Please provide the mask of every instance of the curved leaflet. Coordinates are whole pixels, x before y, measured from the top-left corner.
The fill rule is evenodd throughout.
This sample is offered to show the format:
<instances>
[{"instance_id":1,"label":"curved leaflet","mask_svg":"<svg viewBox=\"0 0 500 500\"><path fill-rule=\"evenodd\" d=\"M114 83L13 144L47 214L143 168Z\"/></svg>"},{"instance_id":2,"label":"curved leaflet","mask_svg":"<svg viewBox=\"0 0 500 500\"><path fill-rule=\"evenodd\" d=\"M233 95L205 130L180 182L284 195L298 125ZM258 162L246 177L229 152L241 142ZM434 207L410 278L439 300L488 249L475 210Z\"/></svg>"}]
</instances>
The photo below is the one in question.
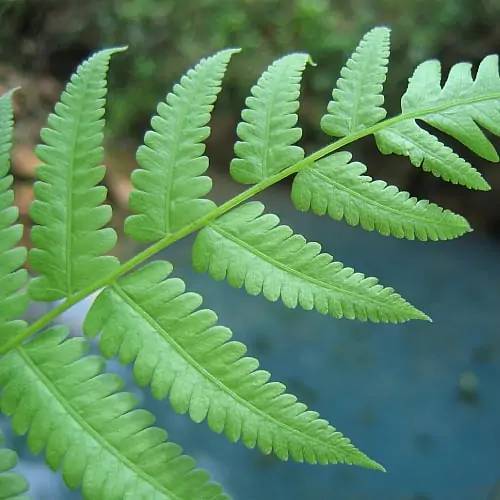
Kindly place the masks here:
<instances>
[{"instance_id":1,"label":"curved leaflet","mask_svg":"<svg viewBox=\"0 0 500 500\"><path fill-rule=\"evenodd\" d=\"M116 257L106 255L115 245L117 237L113 228L102 228L111 220L112 208L101 203L106 199L107 189L103 186L98 186L105 176L105 167L100 164L103 158L104 112L106 90L106 76L111 55L125 49L109 49L97 53L79 67L48 120L48 127L42 130L41 137L44 144L37 147L36 152L43 164L36 169L38 180L34 186L35 199L30 206L30 214L36 225L31 229L31 238L34 246L29 253L30 265L40 274L30 282L29 291L32 299L42 301L52 301L68 297L116 269L120 263Z\"/></svg>"},{"instance_id":2,"label":"curved leaflet","mask_svg":"<svg viewBox=\"0 0 500 500\"><path fill-rule=\"evenodd\" d=\"M132 177L133 190L129 199L130 209L135 213L125 220L125 231L128 236L139 242L152 242L163 238L183 228L215 208L215 203L203 197L211 190L212 184L210 177L201 175L208 169L209 159L204 155L205 146L202 142L210 136L210 127L207 126L218 94L221 89L221 82L231 56L239 50L232 49L223 51L201 62L188 72L167 96L166 101L159 104L157 109L158 115L151 120L152 130L146 133L143 146L138 149L137 158L140 167L133 172Z\"/></svg>"},{"instance_id":3,"label":"curved leaflet","mask_svg":"<svg viewBox=\"0 0 500 500\"><path fill-rule=\"evenodd\" d=\"M390 51L390 29L383 27L371 29L363 38L356 50L341 71L341 75L332 94L333 99L328 105L327 112L321 120L321 129L329 135L336 137L344 137L370 127L386 117L386 111L382 106L384 102L383 87L386 77Z\"/></svg>"},{"instance_id":4,"label":"curved leaflet","mask_svg":"<svg viewBox=\"0 0 500 500\"><path fill-rule=\"evenodd\" d=\"M294 145L302 136L301 128L295 126L298 120L297 111L299 107L300 84L303 72L310 58L307 54L295 53L284 57L274 62L262 75L257 83L251 90L251 96L246 99L247 108L242 111L242 122L238 123L237 132L240 141L236 142L234 150L237 157L231 161L230 172L235 181L245 184L255 184L268 178L301 160L305 155L301 147Z\"/></svg>"}]
</instances>

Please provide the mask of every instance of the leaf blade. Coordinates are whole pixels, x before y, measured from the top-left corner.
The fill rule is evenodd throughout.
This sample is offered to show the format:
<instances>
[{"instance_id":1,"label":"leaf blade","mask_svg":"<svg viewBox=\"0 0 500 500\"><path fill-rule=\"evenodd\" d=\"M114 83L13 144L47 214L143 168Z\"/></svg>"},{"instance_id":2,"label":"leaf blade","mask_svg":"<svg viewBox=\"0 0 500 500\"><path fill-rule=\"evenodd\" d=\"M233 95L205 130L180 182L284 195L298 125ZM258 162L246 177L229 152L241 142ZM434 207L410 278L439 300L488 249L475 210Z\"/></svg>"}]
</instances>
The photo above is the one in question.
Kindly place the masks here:
<instances>
[{"instance_id":1,"label":"leaf blade","mask_svg":"<svg viewBox=\"0 0 500 500\"><path fill-rule=\"evenodd\" d=\"M279 225L279 218L271 214L262 215L265 206L258 202L250 202L233 210L205 228L198 234L193 247L193 266L198 273L208 271L216 281L226 279L232 287L245 287L248 293L255 295L262 293L268 300L274 301L280 298L285 306L294 308L298 305L307 310L315 309L322 314L378 322L399 322L411 319L429 319L426 315L407 302L391 288L379 286L377 278L368 278L336 261L329 254L321 253L321 246L317 243L307 243L303 237L296 234L287 226Z\"/></svg>"},{"instance_id":2,"label":"leaf blade","mask_svg":"<svg viewBox=\"0 0 500 500\"><path fill-rule=\"evenodd\" d=\"M419 65L410 79L408 87L401 101L402 112L415 114L422 110L418 117L430 125L455 138L475 153L489 161L498 162L499 158L495 148L480 129L478 124L500 137L500 77L498 73L498 55L490 55L483 59L479 66L476 79L472 78L471 71L472 65L468 63L458 63L453 66L443 87L441 87L441 64L435 60L427 61ZM441 106L442 111L433 111Z\"/></svg>"},{"instance_id":3,"label":"leaf blade","mask_svg":"<svg viewBox=\"0 0 500 500\"><path fill-rule=\"evenodd\" d=\"M264 180L303 159L304 150L294 144L301 138L302 130L296 126L298 119L297 111L299 107L300 84L302 75L308 62L311 63L309 54L294 53L277 60L265 71L251 90L251 95L246 101L246 107L241 113L242 121L238 124L237 133L240 141L236 142L234 149L236 156L230 163L230 174L235 181L244 184L255 184Z\"/></svg>"},{"instance_id":4,"label":"leaf blade","mask_svg":"<svg viewBox=\"0 0 500 500\"><path fill-rule=\"evenodd\" d=\"M171 263L161 261L153 261L101 293L94 303L84 323L85 335L93 337L99 334L102 353L109 358L117 354L121 363L134 363L134 375L139 385L150 384L154 397L161 399L169 395L172 406L179 413L188 412L196 423L206 419L213 432L225 432L230 441L242 440L247 447L253 448L257 445L266 454L273 452L282 460L292 459L314 463L329 463L344 462L377 469L382 467L353 447L350 442L314 412L310 411L293 396L284 393L285 387L277 382L267 383L271 374L258 369L259 363L255 358L244 357L247 348L239 342L229 341L232 334L228 328L216 325L217 317L213 311L198 309L202 302L200 295L185 292L185 286L181 279L167 279L172 271Z\"/></svg>"},{"instance_id":5,"label":"leaf blade","mask_svg":"<svg viewBox=\"0 0 500 500\"><path fill-rule=\"evenodd\" d=\"M328 214L334 220L344 220L351 225L360 225L364 229L370 231L376 230L383 235L390 235L401 238L438 241L455 238L471 230L469 224L464 218L425 200L418 200L407 193L380 180L373 181L371 177L363 175L366 171L366 166L358 162L349 163L352 157L347 151L325 157L308 168L301 171L294 179L291 196L295 207L302 211L311 211L318 215Z\"/></svg>"},{"instance_id":6,"label":"leaf blade","mask_svg":"<svg viewBox=\"0 0 500 500\"><path fill-rule=\"evenodd\" d=\"M332 94L332 99L328 105L327 112L321 120L321 128L327 134L336 137L344 137L370 127L385 118L386 112L383 107L384 99L382 92L386 76L390 50L390 29L383 27L373 29L366 34L351 57L341 71L341 75Z\"/></svg>"},{"instance_id":7,"label":"leaf blade","mask_svg":"<svg viewBox=\"0 0 500 500\"><path fill-rule=\"evenodd\" d=\"M143 147L138 148L137 159L140 167L133 172L132 177L133 190L129 200L130 208L134 213L125 220L125 231L128 236L139 242L149 242L161 239L179 230L215 208L215 203L203 197L211 190L212 184L210 177L201 175L208 169L209 161L206 156L202 156L205 149L203 142L211 133L208 124L217 96L221 89L221 82L232 55L240 50L229 49L203 60L186 74L167 96L165 102L160 103L157 110L158 114L151 121L152 130L146 133Z\"/></svg>"},{"instance_id":8,"label":"leaf blade","mask_svg":"<svg viewBox=\"0 0 500 500\"><path fill-rule=\"evenodd\" d=\"M38 179L34 186L35 199L30 206L30 214L35 224L31 232L33 246L29 254L31 266L39 275L30 282L29 290L33 300L52 301L68 297L119 266L118 258L106 255L116 244L116 232L107 226L111 218L111 206L103 205L107 192L106 187L97 185L104 179L105 167L100 165L103 155L104 110L106 90L106 76L111 56L124 48L101 50L81 64L64 91L59 102L48 119L48 126L41 131L42 144L35 150L42 163L36 170Z\"/></svg>"},{"instance_id":9,"label":"leaf blade","mask_svg":"<svg viewBox=\"0 0 500 500\"><path fill-rule=\"evenodd\" d=\"M469 163L454 153L452 149L444 145L434 136L419 127L415 121L407 120L375 133L376 144L380 152L384 154L394 153L399 155L408 156L412 164L416 167L421 167L425 171L430 172L435 176L447 181L464 186L470 189L488 191L492 189L479 172Z\"/></svg>"}]
</instances>

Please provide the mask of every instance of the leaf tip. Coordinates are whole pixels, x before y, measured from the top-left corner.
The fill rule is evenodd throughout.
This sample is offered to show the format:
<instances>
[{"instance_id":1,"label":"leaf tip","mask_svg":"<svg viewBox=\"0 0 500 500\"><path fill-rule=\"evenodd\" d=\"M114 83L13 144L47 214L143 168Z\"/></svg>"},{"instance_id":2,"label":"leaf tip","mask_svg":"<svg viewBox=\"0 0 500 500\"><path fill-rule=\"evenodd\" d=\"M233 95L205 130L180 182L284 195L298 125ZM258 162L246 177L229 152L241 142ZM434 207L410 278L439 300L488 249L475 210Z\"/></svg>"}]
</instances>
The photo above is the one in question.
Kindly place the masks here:
<instances>
[{"instance_id":1,"label":"leaf tip","mask_svg":"<svg viewBox=\"0 0 500 500\"><path fill-rule=\"evenodd\" d=\"M412 319L427 321L433 323L433 322L432 318L422 311L416 308L415 309L416 313L414 317Z\"/></svg>"},{"instance_id":2,"label":"leaf tip","mask_svg":"<svg viewBox=\"0 0 500 500\"><path fill-rule=\"evenodd\" d=\"M316 67L317 65L317 64L312 58L309 54L305 54L307 58L306 60L306 64L308 64L313 67Z\"/></svg>"},{"instance_id":3,"label":"leaf tip","mask_svg":"<svg viewBox=\"0 0 500 500\"><path fill-rule=\"evenodd\" d=\"M223 57L226 61L228 63L231 58L234 54L241 53L242 49L238 47L231 47L219 51L219 52L215 53L213 57L215 57L219 56Z\"/></svg>"},{"instance_id":4,"label":"leaf tip","mask_svg":"<svg viewBox=\"0 0 500 500\"><path fill-rule=\"evenodd\" d=\"M107 48L101 50L94 53L93 55L96 56L100 54L106 56L104 57L109 57L117 53L125 52L130 47L127 45L122 45L124 46L119 46Z\"/></svg>"},{"instance_id":5,"label":"leaf tip","mask_svg":"<svg viewBox=\"0 0 500 500\"><path fill-rule=\"evenodd\" d=\"M390 32L392 31L390 27L385 25L380 25L382 26L377 26L372 29L371 31L381 31Z\"/></svg>"},{"instance_id":6,"label":"leaf tip","mask_svg":"<svg viewBox=\"0 0 500 500\"><path fill-rule=\"evenodd\" d=\"M362 452L359 452L363 457L361 461L357 461L351 465L355 465L363 467L369 469L381 472L387 472L387 471L384 466L380 464Z\"/></svg>"},{"instance_id":7,"label":"leaf tip","mask_svg":"<svg viewBox=\"0 0 500 500\"><path fill-rule=\"evenodd\" d=\"M21 89L21 86L16 86L18 87L14 87L4 92L0 95L0 97L5 98L9 98L16 92Z\"/></svg>"},{"instance_id":8,"label":"leaf tip","mask_svg":"<svg viewBox=\"0 0 500 500\"><path fill-rule=\"evenodd\" d=\"M378 463L373 461L374 466L373 469L377 471L385 473L387 472L386 468L382 465Z\"/></svg>"}]
</instances>

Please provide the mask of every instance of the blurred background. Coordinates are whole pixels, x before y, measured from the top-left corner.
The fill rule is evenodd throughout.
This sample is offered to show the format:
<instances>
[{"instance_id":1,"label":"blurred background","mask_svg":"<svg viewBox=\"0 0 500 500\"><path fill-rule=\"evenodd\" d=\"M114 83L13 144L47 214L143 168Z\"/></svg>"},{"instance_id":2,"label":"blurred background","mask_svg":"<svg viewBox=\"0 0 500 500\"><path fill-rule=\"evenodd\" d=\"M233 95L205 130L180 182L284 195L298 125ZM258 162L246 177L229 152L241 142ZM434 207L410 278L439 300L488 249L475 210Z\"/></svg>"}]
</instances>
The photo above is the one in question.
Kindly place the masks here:
<instances>
[{"instance_id":1,"label":"blurred background","mask_svg":"<svg viewBox=\"0 0 500 500\"><path fill-rule=\"evenodd\" d=\"M399 241L294 210L290 200L287 181L259 197L268 208L309 239L321 242L335 258L363 273L378 277L432 317L434 324L415 322L402 325L383 326L325 318L314 312L293 311L195 274L190 267L190 240L175 245L158 257L170 259L189 288L206 296L205 305L216 310L222 320L276 378L389 470L387 475L343 466L326 467L284 463L211 434L205 424L195 425L187 417L175 415L167 403L156 401L133 385L130 368L110 361L110 369L121 373L144 407L150 409L175 440L226 486L235 499L494 500L487 497L500 477L500 335L498 331L500 295L500 167L480 160L448 137L445 141L483 173L493 190L477 193L446 183L411 166L405 158L381 156L369 137L349 150L368 166L369 174L466 216L476 232L452 242L427 243ZM500 3L496 0L293 0L85 0L0 0L0 92L21 85L15 97L16 131L12 160L17 204L27 225L39 133L68 79L79 63L100 48L127 44L130 50L113 58L109 78L106 149L107 183L115 214L112 224L120 233L130 188L129 174L136 165L134 156L157 104L180 76L201 58L231 45L245 49L232 59L214 114L208 147L216 201L224 201L241 190L227 175L239 115L250 87L273 60L292 51L307 51L319 66L306 70L299 112L305 150L310 153L329 142L318 127L341 68L365 32L378 24L392 27L390 70L384 93L389 114L395 114L413 68L424 59L439 58L446 76L451 65L462 60L477 65L485 55L500 52ZM73 499L81 495L66 491L59 476L44 469L43 458L29 455L23 438L10 435L6 420L0 420L9 444L21 453L20 469L29 474L34 499ZM82 304L63 317L77 335L87 304ZM125 258L138 251L138 247L123 237L116 252ZM30 314L41 314L37 305Z\"/></svg>"}]
</instances>

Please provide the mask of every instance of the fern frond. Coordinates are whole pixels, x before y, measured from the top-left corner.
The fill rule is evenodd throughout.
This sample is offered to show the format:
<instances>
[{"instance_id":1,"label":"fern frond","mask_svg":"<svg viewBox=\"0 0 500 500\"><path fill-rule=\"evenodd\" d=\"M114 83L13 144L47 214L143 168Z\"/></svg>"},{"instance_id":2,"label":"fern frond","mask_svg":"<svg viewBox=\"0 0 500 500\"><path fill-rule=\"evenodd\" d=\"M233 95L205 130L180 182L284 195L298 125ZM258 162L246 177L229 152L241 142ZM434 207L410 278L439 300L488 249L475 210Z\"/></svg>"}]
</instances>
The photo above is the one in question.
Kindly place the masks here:
<instances>
[{"instance_id":1,"label":"fern frond","mask_svg":"<svg viewBox=\"0 0 500 500\"><path fill-rule=\"evenodd\" d=\"M240 50L226 50L204 60L188 72L167 96L166 101L159 104L157 109L158 115L151 120L152 131L147 132L145 136L145 145L140 147L137 154L137 160L141 168L136 169L132 175L133 190L129 200L130 208L135 214L128 217L125 222L125 232L131 238L140 242L149 242L161 239L181 229L215 208L215 204L210 200L203 198L211 189L212 182L210 177L202 175L209 167L209 159L203 155L205 148L203 142L210 134L210 127L207 126L218 94L221 89L221 82L231 56Z\"/></svg>"},{"instance_id":2,"label":"fern frond","mask_svg":"<svg viewBox=\"0 0 500 500\"><path fill-rule=\"evenodd\" d=\"M0 344L4 343L26 328L26 322L18 319L26 310L29 304L28 292L20 291L26 287L28 280L28 274L26 269L21 269L25 263L27 255L27 248L15 246L21 241L23 233L23 224L16 224L19 212L17 207L13 206L14 194L11 188L13 177L9 174L10 168L9 156L12 144L13 118L12 105L13 90L3 94L0 98Z\"/></svg>"},{"instance_id":3,"label":"fern frond","mask_svg":"<svg viewBox=\"0 0 500 500\"><path fill-rule=\"evenodd\" d=\"M471 63L460 63L453 66L445 84L441 88L441 64L435 60L427 61L419 65L410 79L408 88L401 101L402 116L388 128L375 133L378 146L382 153L394 153L409 156L412 163L417 166L423 165L425 169L442 178L475 189L488 190L489 186L471 166L443 145L433 136L420 128L416 120L421 120L456 139L482 158L494 162L500 159L494 147L479 126L483 127L495 135L500 136L500 77L498 71L498 55L490 55L483 59L479 66L475 80L471 76Z\"/></svg>"},{"instance_id":4,"label":"fern frond","mask_svg":"<svg viewBox=\"0 0 500 500\"><path fill-rule=\"evenodd\" d=\"M131 393L119 392L124 382L115 374L102 374L106 360L97 356L86 356L88 342L80 337L67 340L68 328L59 326L46 331L40 336L0 358L0 406L3 413L12 417L12 427L17 434L28 433L27 440L31 453L38 454L46 447L46 462L53 471L61 468L64 481L70 489L82 488L84 498L95 500L107 500L111 498L192 500L196 498L220 500L228 498L217 484L208 482L209 473L194 469L194 460L181 454L180 446L166 441L166 431L152 426L154 418L151 413L136 408L136 399Z\"/></svg>"},{"instance_id":5,"label":"fern frond","mask_svg":"<svg viewBox=\"0 0 500 500\"><path fill-rule=\"evenodd\" d=\"M298 304L306 310L316 309L319 313L351 319L370 320L374 322L401 322L413 319L429 319L426 315L407 302L391 288L380 286L376 278L368 278L350 268L345 268L342 263L334 261L331 255L321 252L320 243L308 243L301 235L295 235L288 226L279 225L279 218L272 214L261 215L265 206L259 202L250 202L233 210L205 228L198 234L193 247L193 266L199 272L208 271L216 281L227 279L230 285L239 288L244 286L249 294L256 295L262 293L268 300L275 301L280 298L287 307L295 308Z\"/></svg>"},{"instance_id":6,"label":"fern frond","mask_svg":"<svg viewBox=\"0 0 500 500\"><path fill-rule=\"evenodd\" d=\"M337 87L332 94L333 99L329 104L327 109L328 113L321 119L321 128L327 134L336 137L343 137L369 127L385 118L386 112L383 107L384 99L382 92L386 77L390 51L390 29L383 27L373 29L366 34L353 54L341 71L341 77L337 82Z\"/></svg>"},{"instance_id":7,"label":"fern frond","mask_svg":"<svg viewBox=\"0 0 500 500\"><path fill-rule=\"evenodd\" d=\"M134 376L139 385L151 384L153 395L161 400L168 394L173 408L180 413L189 412L190 417L197 423L207 419L209 427L217 433L225 432L230 441L242 440L249 449L257 445L264 454L274 453L283 461L291 456L296 461L322 464L342 462L378 469L382 467L358 450L315 412L310 411L293 396L285 393L285 386L276 382L268 383L270 373L258 369L259 363L255 358L243 357L247 348L241 343L229 340L232 335L228 328L216 325L217 317L213 311L197 309L203 301L197 293L185 293L185 283L179 279L166 279L172 271L171 263L163 261L155 261L127 276L103 291L95 301L84 323L84 333L91 337L101 334L100 347L106 358L117 354L121 363L134 363Z\"/></svg>"},{"instance_id":8,"label":"fern frond","mask_svg":"<svg viewBox=\"0 0 500 500\"><path fill-rule=\"evenodd\" d=\"M326 157L316 162L313 166L298 173L294 180L291 195L295 207L302 211L311 210L318 215L328 214L332 219L339 220L344 219L352 226L360 224L365 230L375 230L384 235L391 235L401 238L425 240L444 240L458 237L471 230L468 223L464 218L425 200L419 200L381 180L372 181L371 177L363 175L366 171L366 166L358 162L349 163L353 156L348 152L340 152Z\"/></svg>"},{"instance_id":9,"label":"fern frond","mask_svg":"<svg viewBox=\"0 0 500 500\"><path fill-rule=\"evenodd\" d=\"M307 63L311 61L309 55L295 52L274 62L262 75L255 86L251 90L251 96L246 99L246 106L241 115L243 121L238 124L237 134L241 141L236 142L234 150L238 158L233 159L230 166L230 173L235 181L245 184L254 184L260 182L294 164L304 158L304 152L301 147L294 145L302 136L301 128L295 126L298 120L297 111L299 107L300 82Z\"/></svg>"},{"instance_id":10,"label":"fern frond","mask_svg":"<svg viewBox=\"0 0 500 500\"><path fill-rule=\"evenodd\" d=\"M35 199L30 208L31 217L36 224L31 231L31 238L34 246L29 255L31 266L41 275L31 281L29 289L32 299L43 301L52 301L64 298L82 289L116 268L119 263L115 257L103 255L112 249L116 242L116 232L110 228L103 228L110 220L112 211L110 206L101 204L106 199L107 188L97 185L105 176L105 167L100 165L103 155L104 108L106 91L106 75L111 55L124 49L109 49L97 53L79 67L48 120L48 127L41 131L42 144L35 150L43 164L36 169L38 180L34 186Z\"/></svg>"},{"instance_id":11,"label":"fern frond","mask_svg":"<svg viewBox=\"0 0 500 500\"><path fill-rule=\"evenodd\" d=\"M29 497L19 496L29 490L29 484L25 477L18 473L12 471L18 462L18 457L15 451L0 446L0 500L23 500ZM2 445L4 441L2 432L0 429L0 445Z\"/></svg>"}]
</instances>

